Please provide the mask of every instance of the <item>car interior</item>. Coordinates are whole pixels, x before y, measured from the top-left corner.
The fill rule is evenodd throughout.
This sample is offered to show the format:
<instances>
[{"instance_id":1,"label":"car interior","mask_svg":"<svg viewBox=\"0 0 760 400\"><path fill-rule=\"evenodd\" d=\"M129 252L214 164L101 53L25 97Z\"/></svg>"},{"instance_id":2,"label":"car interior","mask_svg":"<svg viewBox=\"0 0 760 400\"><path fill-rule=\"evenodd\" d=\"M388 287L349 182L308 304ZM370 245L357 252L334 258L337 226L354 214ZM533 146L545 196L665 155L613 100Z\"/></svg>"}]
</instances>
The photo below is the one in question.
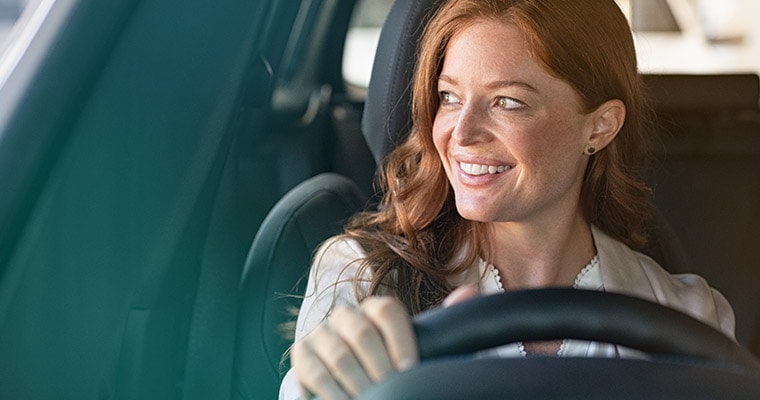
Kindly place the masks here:
<instances>
[{"instance_id":1,"label":"car interior","mask_svg":"<svg viewBox=\"0 0 760 400\"><path fill-rule=\"evenodd\" d=\"M697 140L691 135L708 135L715 138L716 133L708 128L716 118L736 122L736 115L756 109L760 94L760 87L757 75L651 75L645 77L653 104L658 112L658 139L662 141L662 153L658 153L656 173L650 179L653 187L667 186L679 188L673 192L662 195L657 190L657 206L660 211L655 222L648 254L673 273L696 271L688 261L681 243L669 223L671 213L664 207L683 206L683 201L694 188L686 182L672 182L671 172L677 170L679 157L674 157L672 146L684 146L684 141ZM417 1L395 4L383 26L362 119L362 132L377 162L401 139L411 124L408 107L398 107L399 104L410 104L409 84L416 50L414 44L419 37L419 28L439 1ZM301 201L285 198L276 205L272 214L290 209L293 216L287 223L294 223L301 227L296 235L285 232L278 243L259 249L255 239L250 256L259 260L258 253L268 254L271 261L262 263L256 268L249 257L247 271L262 270L267 274L292 272L276 272L284 264L280 259L303 243L302 238L313 236L314 227L328 225L318 223L314 218L343 209L350 202L323 202L314 196L330 187L331 191L351 191L356 184L349 180L338 181L334 176L318 176L291 190ZM271 364L271 374L277 382L279 363L277 358L287 347L275 333L268 343L282 342L270 350L270 357L256 357L258 361L268 358L278 362ZM751 308L748 313L757 313L757 300L749 289L740 301ZM340 231L338 224L336 230L324 232L312 245L305 248L305 256L315 249L315 245ZM701 131L678 132L688 120L697 125ZM708 164L720 155L706 154L701 163ZM265 335L285 320L277 320L270 328L261 330ZM317 210L296 214L300 209L317 206ZM243 280L260 281L262 277L246 275ZM689 220L693 221L700 212L692 209ZM752 276L752 270L742 271L737 269L736 273ZM754 221L747 221L748 230L757 225ZM690 175L693 180L703 180L707 177ZM267 339L263 339L261 349L267 349ZM269 221L265 221L259 233L266 229ZM248 338L256 336L245 332L242 337ZM694 122L694 118L706 118L700 123ZM240 320L239 327L245 329L245 322ZM283 224L283 220L277 217L276 224ZM697 154L684 155L690 160ZM268 242L275 235L266 234ZM283 309L281 306L268 306L273 309ZM241 312L243 319L251 313ZM335 182L327 183L326 178L332 178ZM341 213L350 216L350 209ZM278 281L270 275L269 282ZM699 171L690 171L686 174L695 174ZM693 204L703 208L705 204ZM737 309L737 315L745 310ZM312 182L325 181L320 185ZM308 271L302 270L300 277ZM744 333L737 330L739 337ZM713 169L706 165L702 168Z\"/></svg>"},{"instance_id":2,"label":"car interior","mask_svg":"<svg viewBox=\"0 0 760 400\"><path fill-rule=\"evenodd\" d=\"M362 0L293 0L207 2L202 0L148 2L137 0L40 0L18 18L26 24L0 59L0 398L204 399L213 398L260 399L276 398L280 381L289 364L284 354L290 343L282 328L298 306L313 250L326 238L340 232L347 218L377 201L373 178L377 165L409 128L409 84L420 28L439 0L395 1L384 23L367 92L345 81L341 64L346 37ZM736 339L743 348L760 357L760 79L754 72L643 75L655 114L648 180L657 209L648 253L672 273L693 272L703 276L726 296L736 312ZM652 368L673 380L658 387L661 393L710 396L743 387L749 399L759 391L742 373L702 370L689 365L657 367L633 363L618 368L593 359L588 371L603 369L636 375ZM541 361L524 369L525 378L556 367Z\"/></svg>"}]
</instances>

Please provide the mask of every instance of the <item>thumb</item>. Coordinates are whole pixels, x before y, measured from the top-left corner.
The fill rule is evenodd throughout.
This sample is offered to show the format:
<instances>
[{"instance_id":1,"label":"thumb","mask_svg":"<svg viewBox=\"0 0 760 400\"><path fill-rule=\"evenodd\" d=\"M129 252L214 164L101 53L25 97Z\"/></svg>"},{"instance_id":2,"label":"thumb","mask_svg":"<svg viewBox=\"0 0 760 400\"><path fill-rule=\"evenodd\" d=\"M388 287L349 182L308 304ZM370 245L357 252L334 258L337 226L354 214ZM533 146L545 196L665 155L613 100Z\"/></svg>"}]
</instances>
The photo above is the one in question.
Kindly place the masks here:
<instances>
[{"instance_id":1,"label":"thumb","mask_svg":"<svg viewBox=\"0 0 760 400\"><path fill-rule=\"evenodd\" d=\"M465 285L459 287L450 293L444 300L442 304L445 307L479 296L479 292L474 286L470 285Z\"/></svg>"}]
</instances>

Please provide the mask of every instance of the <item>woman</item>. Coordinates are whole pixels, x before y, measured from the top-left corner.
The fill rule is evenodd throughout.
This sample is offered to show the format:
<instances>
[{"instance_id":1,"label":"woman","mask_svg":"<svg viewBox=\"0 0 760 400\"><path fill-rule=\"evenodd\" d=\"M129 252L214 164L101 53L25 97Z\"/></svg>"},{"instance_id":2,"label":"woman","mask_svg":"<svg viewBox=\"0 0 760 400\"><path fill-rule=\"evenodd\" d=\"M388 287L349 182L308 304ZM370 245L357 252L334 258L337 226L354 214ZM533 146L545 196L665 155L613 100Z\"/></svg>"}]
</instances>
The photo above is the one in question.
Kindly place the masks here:
<instances>
[{"instance_id":1,"label":"woman","mask_svg":"<svg viewBox=\"0 0 760 400\"><path fill-rule=\"evenodd\" d=\"M409 316L435 306L455 302L475 295L524 288L564 286L623 293L648 299L684 311L733 336L733 313L725 298L694 275L671 276L651 259L633 250L644 245L650 192L637 178L644 146L643 103L630 27L614 1L489 0L448 0L435 15L424 32L413 88L413 128L408 139L385 159L381 181L385 196L378 211L356 215L345 234L327 241L317 253L299 317L291 357L293 368L282 383L281 399L314 394L323 399L351 398L391 371L405 369L417 363L417 351ZM512 344L488 351L499 356L547 355L613 357L633 355L632 351L615 345L567 340L554 342Z\"/></svg>"}]
</instances>

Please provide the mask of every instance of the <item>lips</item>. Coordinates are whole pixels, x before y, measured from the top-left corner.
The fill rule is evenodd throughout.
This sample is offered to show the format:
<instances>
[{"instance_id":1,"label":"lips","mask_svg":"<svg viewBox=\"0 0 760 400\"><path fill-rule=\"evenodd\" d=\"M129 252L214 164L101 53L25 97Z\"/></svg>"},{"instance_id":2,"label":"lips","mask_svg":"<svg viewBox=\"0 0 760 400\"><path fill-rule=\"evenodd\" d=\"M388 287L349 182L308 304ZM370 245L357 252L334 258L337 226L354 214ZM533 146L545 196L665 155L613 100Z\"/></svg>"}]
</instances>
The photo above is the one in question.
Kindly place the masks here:
<instances>
[{"instance_id":1,"label":"lips","mask_svg":"<svg viewBox=\"0 0 760 400\"><path fill-rule=\"evenodd\" d=\"M488 174L490 175L499 174L512 168L508 165L491 165L479 164L460 162L459 165L462 171L469 175L475 176L479 176Z\"/></svg>"}]
</instances>

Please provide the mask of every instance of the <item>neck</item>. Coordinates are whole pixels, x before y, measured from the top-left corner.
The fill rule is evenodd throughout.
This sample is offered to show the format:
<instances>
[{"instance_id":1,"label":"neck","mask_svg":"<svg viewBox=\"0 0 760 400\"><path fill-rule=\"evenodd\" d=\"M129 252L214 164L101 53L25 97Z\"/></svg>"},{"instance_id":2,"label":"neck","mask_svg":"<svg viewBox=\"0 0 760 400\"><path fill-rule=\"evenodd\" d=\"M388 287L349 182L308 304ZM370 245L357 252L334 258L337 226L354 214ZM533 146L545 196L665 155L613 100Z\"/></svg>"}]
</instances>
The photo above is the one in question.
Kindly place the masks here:
<instances>
[{"instance_id":1,"label":"neck","mask_svg":"<svg viewBox=\"0 0 760 400\"><path fill-rule=\"evenodd\" d=\"M579 211L564 221L550 221L545 224L534 224L512 222L493 224L492 261L502 277L505 289L536 288L554 286L568 286L572 285L578 272L584 267L595 254L595 250L590 227Z\"/></svg>"}]
</instances>

